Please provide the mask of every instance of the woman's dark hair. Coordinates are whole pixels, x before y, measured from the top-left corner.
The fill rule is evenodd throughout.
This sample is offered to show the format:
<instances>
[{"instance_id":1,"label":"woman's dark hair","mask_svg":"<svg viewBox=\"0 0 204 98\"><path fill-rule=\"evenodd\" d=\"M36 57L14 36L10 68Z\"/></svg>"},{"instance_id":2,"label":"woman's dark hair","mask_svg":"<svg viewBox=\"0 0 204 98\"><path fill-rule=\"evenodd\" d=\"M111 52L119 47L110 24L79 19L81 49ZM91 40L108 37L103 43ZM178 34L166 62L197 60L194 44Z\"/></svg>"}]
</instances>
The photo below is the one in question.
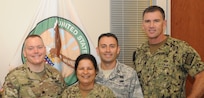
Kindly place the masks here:
<instances>
[{"instance_id":1,"label":"woman's dark hair","mask_svg":"<svg viewBox=\"0 0 204 98\"><path fill-rule=\"evenodd\" d=\"M82 54L78 56L75 62L75 73L78 67L79 62L84 59L86 59L90 60L93 64L96 71L98 72L99 68L98 70L97 62L94 56L90 54Z\"/></svg>"}]
</instances>

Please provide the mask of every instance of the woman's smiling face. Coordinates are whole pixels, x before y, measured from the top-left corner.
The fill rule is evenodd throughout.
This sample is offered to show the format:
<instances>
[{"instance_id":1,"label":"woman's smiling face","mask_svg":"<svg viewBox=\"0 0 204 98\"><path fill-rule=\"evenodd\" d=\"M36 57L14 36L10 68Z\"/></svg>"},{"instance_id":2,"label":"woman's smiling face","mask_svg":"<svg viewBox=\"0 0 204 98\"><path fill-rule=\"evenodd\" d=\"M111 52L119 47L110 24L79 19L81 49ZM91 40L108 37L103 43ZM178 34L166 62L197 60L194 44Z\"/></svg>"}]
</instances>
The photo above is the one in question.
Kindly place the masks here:
<instances>
[{"instance_id":1,"label":"woman's smiling face","mask_svg":"<svg viewBox=\"0 0 204 98\"><path fill-rule=\"evenodd\" d=\"M82 59L81 62L80 60L76 71L77 77L79 81L79 83L84 84L94 84L96 75L96 71L94 66L92 62L88 59Z\"/></svg>"}]
</instances>

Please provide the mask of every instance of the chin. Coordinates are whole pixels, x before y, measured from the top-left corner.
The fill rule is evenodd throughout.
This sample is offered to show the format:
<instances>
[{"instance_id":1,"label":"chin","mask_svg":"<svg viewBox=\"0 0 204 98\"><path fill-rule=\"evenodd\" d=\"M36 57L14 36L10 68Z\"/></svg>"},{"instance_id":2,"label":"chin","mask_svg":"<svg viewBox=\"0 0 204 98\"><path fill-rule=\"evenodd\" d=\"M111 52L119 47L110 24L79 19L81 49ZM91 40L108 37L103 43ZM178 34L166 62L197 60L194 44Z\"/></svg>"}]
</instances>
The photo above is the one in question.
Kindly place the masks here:
<instances>
[{"instance_id":1,"label":"chin","mask_svg":"<svg viewBox=\"0 0 204 98\"><path fill-rule=\"evenodd\" d=\"M90 84L92 82L86 81L80 81L80 83L85 84Z\"/></svg>"},{"instance_id":2,"label":"chin","mask_svg":"<svg viewBox=\"0 0 204 98\"><path fill-rule=\"evenodd\" d=\"M109 63L111 63L115 61L111 59L107 59L109 60L105 60L104 62Z\"/></svg>"},{"instance_id":3,"label":"chin","mask_svg":"<svg viewBox=\"0 0 204 98\"><path fill-rule=\"evenodd\" d=\"M38 65L40 65L44 63L45 62L33 62L33 64Z\"/></svg>"}]
</instances>

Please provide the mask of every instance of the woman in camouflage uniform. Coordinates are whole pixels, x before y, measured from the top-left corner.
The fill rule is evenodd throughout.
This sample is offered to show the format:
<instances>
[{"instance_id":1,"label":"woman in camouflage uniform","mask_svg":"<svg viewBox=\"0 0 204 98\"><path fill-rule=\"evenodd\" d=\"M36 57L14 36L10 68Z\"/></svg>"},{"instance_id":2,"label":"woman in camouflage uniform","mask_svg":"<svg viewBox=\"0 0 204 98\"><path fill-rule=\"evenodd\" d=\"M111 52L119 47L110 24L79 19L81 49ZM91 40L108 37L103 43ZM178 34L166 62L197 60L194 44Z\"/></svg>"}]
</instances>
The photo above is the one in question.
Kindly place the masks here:
<instances>
[{"instance_id":1,"label":"woman in camouflage uniform","mask_svg":"<svg viewBox=\"0 0 204 98\"><path fill-rule=\"evenodd\" d=\"M97 63L94 57L95 56L93 56L89 54L81 54L77 59L75 65L75 71L78 79L78 83L75 84L71 86L64 90L64 92L62 94L62 98L115 98L115 96L114 94L109 88L99 84L95 83L95 77L98 71Z\"/></svg>"}]
</instances>

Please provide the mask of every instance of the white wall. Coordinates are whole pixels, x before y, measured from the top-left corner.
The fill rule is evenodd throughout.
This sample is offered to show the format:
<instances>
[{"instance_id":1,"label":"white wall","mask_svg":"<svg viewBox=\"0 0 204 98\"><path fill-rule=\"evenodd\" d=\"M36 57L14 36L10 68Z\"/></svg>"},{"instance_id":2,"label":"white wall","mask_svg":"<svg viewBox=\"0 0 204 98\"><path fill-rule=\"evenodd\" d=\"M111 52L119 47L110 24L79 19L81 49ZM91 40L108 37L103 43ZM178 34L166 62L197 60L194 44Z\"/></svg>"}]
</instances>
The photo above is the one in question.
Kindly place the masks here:
<instances>
[{"instance_id":1,"label":"white wall","mask_svg":"<svg viewBox=\"0 0 204 98\"><path fill-rule=\"evenodd\" d=\"M18 46L19 42L22 38L24 33L28 27L34 16L39 5L41 0L0 0L0 30L1 28L0 37L0 45L1 43L0 52L0 60L1 64L0 65L0 81L4 82L4 78L8 72L9 68L9 64ZM110 28L110 21L109 23L110 19L109 13L110 15L109 8L109 0L84 0L86 1L78 0L72 0L79 17L85 29L92 41L95 46L96 46L97 38L100 34L105 32L109 32Z\"/></svg>"}]
</instances>

